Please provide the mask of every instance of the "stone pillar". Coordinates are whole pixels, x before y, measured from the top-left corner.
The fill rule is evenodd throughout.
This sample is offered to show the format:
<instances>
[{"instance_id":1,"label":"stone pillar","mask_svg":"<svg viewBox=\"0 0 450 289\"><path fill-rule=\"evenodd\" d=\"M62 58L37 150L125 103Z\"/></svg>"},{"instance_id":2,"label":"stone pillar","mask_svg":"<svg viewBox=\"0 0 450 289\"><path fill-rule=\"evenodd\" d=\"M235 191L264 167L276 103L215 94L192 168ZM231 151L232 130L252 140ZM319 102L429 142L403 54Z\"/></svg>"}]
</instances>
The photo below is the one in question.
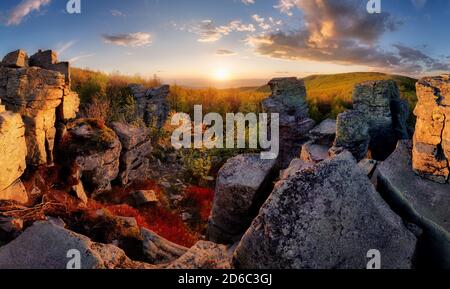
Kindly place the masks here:
<instances>
[{"instance_id":1,"label":"stone pillar","mask_svg":"<svg viewBox=\"0 0 450 289\"><path fill-rule=\"evenodd\" d=\"M438 77L429 77L421 79L416 85L418 100L414 113L417 117L416 129L414 135L413 158L413 168L416 173L423 177L439 183L444 183L448 182L450 174L450 75L446 74Z\"/></svg>"},{"instance_id":2,"label":"stone pillar","mask_svg":"<svg viewBox=\"0 0 450 289\"><path fill-rule=\"evenodd\" d=\"M263 109L266 113L278 113L280 118L280 132L279 139L280 149L278 161L278 165L283 169L288 167L290 162L300 154L301 147L308 139L307 133L314 127L315 123L309 116L308 107L306 99L306 90L304 81L294 78L279 78L273 79L268 83L273 93L262 103Z\"/></svg>"}]
</instances>

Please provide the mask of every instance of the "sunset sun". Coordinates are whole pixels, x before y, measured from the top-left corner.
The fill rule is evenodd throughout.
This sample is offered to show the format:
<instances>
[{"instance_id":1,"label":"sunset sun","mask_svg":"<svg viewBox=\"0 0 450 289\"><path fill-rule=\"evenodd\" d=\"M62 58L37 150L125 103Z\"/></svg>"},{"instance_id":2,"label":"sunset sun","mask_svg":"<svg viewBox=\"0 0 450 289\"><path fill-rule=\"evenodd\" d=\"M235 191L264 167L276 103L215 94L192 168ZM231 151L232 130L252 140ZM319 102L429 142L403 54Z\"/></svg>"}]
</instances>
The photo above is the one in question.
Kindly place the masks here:
<instances>
[{"instance_id":1,"label":"sunset sun","mask_svg":"<svg viewBox=\"0 0 450 289\"><path fill-rule=\"evenodd\" d=\"M213 78L218 81L226 81L230 79L231 75L229 70L224 68L218 68L220 69L216 69L213 73Z\"/></svg>"}]
</instances>

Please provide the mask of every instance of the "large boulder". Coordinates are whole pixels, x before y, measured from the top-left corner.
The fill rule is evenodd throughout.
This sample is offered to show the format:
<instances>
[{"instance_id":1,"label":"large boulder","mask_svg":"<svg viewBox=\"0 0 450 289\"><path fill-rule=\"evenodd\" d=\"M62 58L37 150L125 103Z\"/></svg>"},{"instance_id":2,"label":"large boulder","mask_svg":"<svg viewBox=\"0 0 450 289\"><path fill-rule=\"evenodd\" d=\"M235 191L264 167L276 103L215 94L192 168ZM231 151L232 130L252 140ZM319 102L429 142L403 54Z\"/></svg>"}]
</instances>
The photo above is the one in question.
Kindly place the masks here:
<instances>
[{"instance_id":1,"label":"large boulder","mask_svg":"<svg viewBox=\"0 0 450 289\"><path fill-rule=\"evenodd\" d=\"M383 160L387 158L394 149L399 139L406 139L409 137L406 123L409 112L408 106L404 109L405 103L400 98L400 93L395 80L384 80L382 81L372 81L361 83L355 86L353 94L353 108L363 113L368 124L371 138L370 145L371 154L374 159Z\"/></svg>"},{"instance_id":2,"label":"large boulder","mask_svg":"<svg viewBox=\"0 0 450 289\"><path fill-rule=\"evenodd\" d=\"M356 110L348 110L338 115L337 120L337 128L336 137L333 148L331 150L331 156L335 151L339 152L343 149L350 151L358 161L364 159L368 152L370 142L369 127L366 121L366 115Z\"/></svg>"},{"instance_id":3,"label":"large boulder","mask_svg":"<svg viewBox=\"0 0 450 289\"><path fill-rule=\"evenodd\" d=\"M416 172L423 177L440 183L444 183L448 182L450 175L450 75L444 75L437 77L429 77L422 79L416 84L418 100L414 113L417 117L416 128L414 136L413 161L413 167Z\"/></svg>"},{"instance_id":4,"label":"large boulder","mask_svg":"<svg viewBox=\"0 0 450 289\"><path fill-rule=\"evenodd\" d=\"M133 84L129 86L133 94L137 104L138 112L139 117L148 125L156 129L161 129L166 121L168 117L169 113L169 109L168 98L170 91L170 85L164 85L159 87L147 89L142 85Z\"/></svg>"},{"instance_id":5,"label":"large boulder","mask_svg":"<svg viewBox=\"0 0 450 289\"><path fill-rule=\"evenodd\" d=\"M246 154L237 156L231 159L220 169L217 180L213 208L209 222L207 235L209 240L218 243L231 244L238 240L246 230L257 213L260 207L267 197L271 189L271 182L274 177L273 170L276 164L276 160L262 160L259 154Z\"/></svg>"},{"instance_id":6,"label":"large boulder","mask_svg":"<svg viewBox=\"0 0 450 289\"><path fill-rule=\"evenodd\" d=\"M306 98L306 90L304 81L295 78L280 78L272 79L269 83L272 93L269 97L262 102L263 110L267 113L278 113L280 118L279 129L279 143L280 147L279 156L279 161L278 165L282 168L287 168L292 159L296 158L300 152L301 146L307 141L307 133L314 127L315 123L309 116Z\"/></svg>"},{"instance_id":7,"label":"large boulder","mask_svg":"<svg viewBox=\"0 0 450 289\"><path fill-rule=\"evenodd\" d=\"M85 236L75 233L53 223L49 222L37 222L21 234L18 238L6 245L0 248L0 269L66 269L73 256L69 253L75 249L80 253L81 269L151 269L155 267L144 263L136 262L129 259L121 249L112 245L107 245L93 242Z\"/></svg>"},{"instance_id":8,"label":"large boulder","mask_svg":"<svg viewBox=\"0 0 450 289\"><path fill-rule=\"evenodd\" d=\"M316 165L313 169L301 170L277 186L262 208L236 249L233 260L234 267L244 269L280 269L284 268L295 269L365 269L368 261L366 257L369 251L375 249L382 254L382 268L412 268L417 238L406 228L399 217L395 215L374 188L365 174L361 171L352 155L347 151L333 158Z\"/></svg>"},{"instance_id":9,"label":"large boulder","mask_svg":"<svg viewBox=\"0 0 450 289\"><path fill-rule=\"evenodd\" d=\"M313 143L313 141L312 141L305 143L302 147L301 152L300 159L306 162L318 163L328 158L329 156L328 152L330 148L326 145L322 145Z\"/></svg>"},{"instance_id":10,"label":"large boulder","mask_svg":"<svg viewBox=\"0 0 450 289\"><path fill-rule=\"evenodd\" d=\"M119 174L120 155L122 146L115 132L103 124L96 120L90 119L79 119L68 124L66 133L64 134L62 143L59 151L64 152L64 157L59 160L64 166L68 168L72 175L80 176L85 188L90 192L97 194L111 189L111 181L117 178Z\"/></svg>"},{"instance_id":11,"label":"large boulder","mask_svg":"<svg viewBox=\"0 0 450 289\"><path fill-rule=\"evenodd\" d=\"M25 138L25 129L24 124L20 115L15 113L5 111L0 113L0 196L0 200L12 200L21 203L26 203L28 199L25 189L19 179L26 169L26 160L27 150Z\"/></svg>"},{"instance_id":12,"label":"large boulder","mask_svg":"<svg viewBox=\"0 0 450 289\"><path fill-rule=\"evenodd\" d=\"M385 161L379 164L377 168L377 174L378 180L377 184L378 190L383 194L384 198L390 202L391 207L395 208L404 219L419 226L425 231L425 235L424 239L421 243L431 248L425 251L426 259L431 259L432 266L438 266L450 268L450 184L440 184L416 175L412 169L412 141L400 141L394 153ZM431 243L429 246L425 243Z\"/></svg>"},{"instance_id":13,"label":"large boulder","mask_svg":"<svg viewBox=\"0 0 450 289\"><path fill-rule=\"evenodd\" d=\"M117 122L111 124L111 128L114 130L122 144L122 150L120 158L120 168L119 179L123 185L125 185L132 181L145 179L149 168L149 161L148 156L151 154L152 147L149 129L144 128L140 128Z\"/></svg>"},{"instance_id":14,"label":"large boulder","mask_svg":"<svg viewBox=\"0 0 450 289\"><path fill-rule=\"evenodd\" d=\"M327 119L323 121L319 124L319 125L315 127L309 132L309 136L312 141L317 144L323 145L332 146L336 136L337 127L337 123L336 120L331 119Z\"/></svg>"},{"instance_id":15,"label":"large boulder","mask_svg":"<svg viewBox=\"0 0 450 289\"><path fill-rule=\"evenodd\" d=\"M23 50L20 49L9 53L3 58L2 65L6 67L16 68L20 68L27 67L28 65L28 57L27 53Z\"/></svg>"}]
</instances>

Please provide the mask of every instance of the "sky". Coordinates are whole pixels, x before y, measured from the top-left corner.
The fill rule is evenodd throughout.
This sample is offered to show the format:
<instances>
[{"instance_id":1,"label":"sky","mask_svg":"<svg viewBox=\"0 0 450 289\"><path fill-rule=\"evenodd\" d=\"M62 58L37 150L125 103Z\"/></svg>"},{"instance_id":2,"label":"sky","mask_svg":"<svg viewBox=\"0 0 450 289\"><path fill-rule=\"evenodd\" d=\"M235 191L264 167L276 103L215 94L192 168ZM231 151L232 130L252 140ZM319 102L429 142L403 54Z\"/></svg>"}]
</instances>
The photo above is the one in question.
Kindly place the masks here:
<instances>
[{"instance_id":1,"label":"sky","mask_svg":"<svg viewBox=\"0 0 450 289\"><path fill-rule=\"evenodd\" d=\"M450 71L450 0L381 0L381 13L369 14L366 7L368 0L127 0L81 0L81 14L69 14L66 8L68 0L0 0L0 56L22 47L31 54L40 49L53 49L59 52L59 59L71 61L73 66L111 72L148 77L156 74L166 82L194 86L212 86L223 87L259 85L272 78L292 76L303 77L308 75L366 71L375 71L415 76L437 74Z\"/></svg>"}]
</instances>

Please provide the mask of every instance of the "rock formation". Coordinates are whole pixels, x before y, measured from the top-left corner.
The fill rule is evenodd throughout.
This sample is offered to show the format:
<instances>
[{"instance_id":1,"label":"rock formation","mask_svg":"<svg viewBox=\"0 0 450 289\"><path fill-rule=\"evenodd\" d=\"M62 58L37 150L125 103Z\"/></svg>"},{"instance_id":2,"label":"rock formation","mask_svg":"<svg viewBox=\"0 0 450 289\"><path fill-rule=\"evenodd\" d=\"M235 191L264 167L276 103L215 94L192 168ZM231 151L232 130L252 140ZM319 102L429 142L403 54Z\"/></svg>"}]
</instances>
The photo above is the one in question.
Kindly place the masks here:
<instances>
[{"instance_id":1,"label":"rock formation","mask_svg":"<svg viewBox=\"0 0 450 289\"><path fill-rule=\"evenodd\" d=\"M271 189L271 174L276 162L275 160L261 160L259 154L247 154L245 155L240 155L231 159L220 169L217 180L213 208L209 222L207 235L209 240L218 243L231 244L238 240L248 227L253 219L257 214L259 207L261 206Z\"/></svg>"},{"instance_id":2,"label":"rock formation","mask_svg":"<svg viewBox=\"0 0 450 289\"><path fill-rule=\"evenodd\" d=\"M152 269L156 267L145 263L135 262L131 260L125 255L124 251L115 246L92 242L89 238L66 229L51 222L37 222L16 239L8 244L0 248L0 269L66 269L69 262L68 253L71 250L76 250L80 253L81 269Z\"/></svg>"},{"instance_id":3,"label":"rock formation","mask_svg":"<svg viewBox=\"0 0 450 289\"><path fill-rule=\"evenodd\" d=\"M307 140L307 134L314 126L316 122L309 118L308 107L306 100L306 89L303 81L296 78L275 78L268 83L273 93L262 103L264 111L268 113L278 113L280 118L280 131L279 140L280 148L278 165L282 168L286 168L293 159L298 156L302 145Z\"/></svg>"},{"instance_id":4,"label":"rock formation","mask_svg":"<svg viewBox=\"0 0 450 289\"><path fill-rule=\"evenodd\" d=\"M437 77L428 77L420 80L416 86L417 90L418 102L414 112L417 117L416 129L414 136L413 161L413 168L421 176L440 183L445 183L449 180L450 172L450 75L444 75Z\"/></svg>"},{"instance_id":5,"label":"rock formation","mask_svg":"<svg viewBox=\"0 0 450 289\"><path fill-rule=\"evenodd\" d=\"M69 63L57 63L56 53L50 51L37 53L29 59L24 51L20 50L11 53L6 56L0 69L0 97L8 110L18 113L22 116L26 131L26 139L28 151L27 156L27 163L32 166L51 164L53 160L53 152L56 132L55 125L57 121L65 121L76 116L79 103L78 96L70 90Z\"/></svg>"},{"instance_id":6,"label":"rock formation","mask_svg":"<svg viewBox=\"0 0 450 289\"><path fill-rule=\"evenodd\" d=\"M148 157L151 152L152 148L150 133L147 128L139 128L117 122L111 124L111 128L115 131L122 145L122 149L120 159L120 170L119 179L122 184L125 185L134 180L141 180L146 178L146 174L149 168L149 161Z\"/></svg>"},{"instance_id":7,"label":"rock formation","mask_svg":"<svg viewBox=\"0 0 450 289\"><path fill-rule=\"evenodd\" d=\"M0 101L0 200L9 200L16 201L20 203L25 203L29 200L27 194L19 178L24 172L26 168L26 161L27 149L25 139L25 128L21 116L18 114L6 111Z\"/></svg>"},{"instance_id":8,"label":"rock formation","mask_svg":"<svg viewBox=\"0 0 450 289\"><path fill-rule=\"evenodd\" d=\"M169 106L167 98L170 92L170 86L166 85L159 87L155 88L147 89L142 85L138 85L134 84L129 86L133 94L137 104L138 110L138 116L148 125L152 127L157 129L161 129L168 117L169 111Z\"/></svg>"},{"instance_id":9,"label":"rock formation","mask_svg":"<svg viewBox=\"0 0 450 289\"><path fill-rule=\"evenodd\" d=\"M234 254L233 263L237 269L280 269L284 268L299 269L341 269L346 268L362 269L367 267L366 255L368 251L375 248L380 251L383 258L382 268L411 268L417 240L415 236L404 226L401 219L391 211L389 207L377 193L367 177L358 166L355 160L349 152L345 152L331 159L324 161L311 169L298 172L277 186L240 242Z\"/></svg>"},{"instance_id":10,"label":"rock formation","mask_svg":"<svg viewBox=\"0 0 450 289\"><path fill-rule=\"evenodd\" d=\"M336 137L333 148L330 151L330 155L334 155L339 154L343 149L350 151L358 161L362 160L366 155L368 151L370 140L369 127L366 121L366 115L361 112L354 110L348 110L338 115L337 120L337 128Z\"/></svg>"},{"instance_id":11,"label":"rock formation","mask_svg":"<svg viewBox=\"0 0 450 289\"><path fill-rule=\"evenodd\" d=\"M309 137L315 144L324 145L331 147L332 146L336 136L337 127L337 123L336 120L331 119L327 119L323 121L309 132Z\"/></svg>"},{"instance_id":12,"label":"rock formation","mask_svg":"<svg viewBox=\"0 0 450 289\"><path fill-rule=\"evenodd\" d=\"M87 190L92 193L99 193L111 189L111 181L117 178L119 174L120 157L122 146L115 132L98 121L90 119L79 119L72 122L67 125L67 130L64 135L60 150L65 152L64 158L61 161L70 172L74 179L80 179Z\"/></svg>"},{"instance_id":13,"label":"rock formation","mask_svg":"<svg viewBox=\"0 0 450 289\"><path fill-rule=\"evenodd\" d=\"M400 99L400 93L394 80L385 80L383 81L372 81L366 82L356 85L353 94L353 106L354 110L362 112L369 126L370 138L370 149L372 158L379 160L385 160L390 154L394 150L398 140L409 138L406 122L409 114L409 106L407 102Z\"/></svg>"},{"instance_id":14,"label":"rock formation","mask_svg":"<svg viewBox=\"0 0 450 289\"><path fill-rule=\"evenodd\" d=\"M163 238L151 231L144 228L140 230L143 238L143 251L146 261L152 264L163 264L172 262L176 260L186 253L189 249L179 245L173 243Z\"/></svg>"}]
</instances>

